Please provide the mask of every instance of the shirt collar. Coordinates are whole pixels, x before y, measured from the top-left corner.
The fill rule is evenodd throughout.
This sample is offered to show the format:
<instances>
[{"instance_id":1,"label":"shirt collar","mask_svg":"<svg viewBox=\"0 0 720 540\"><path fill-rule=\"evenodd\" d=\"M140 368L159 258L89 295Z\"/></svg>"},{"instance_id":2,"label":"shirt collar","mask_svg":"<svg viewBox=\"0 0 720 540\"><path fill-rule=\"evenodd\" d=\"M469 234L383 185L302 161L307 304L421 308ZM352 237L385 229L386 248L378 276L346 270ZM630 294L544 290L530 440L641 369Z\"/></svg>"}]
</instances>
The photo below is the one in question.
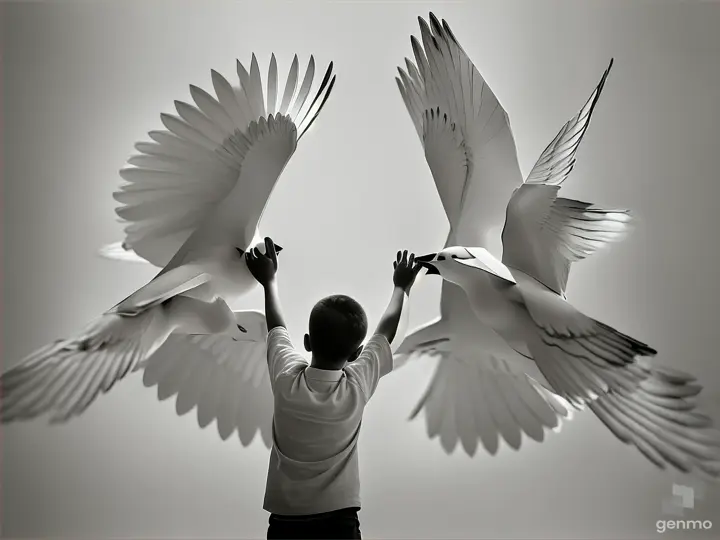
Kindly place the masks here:
<instances>
[{"instance_id":1,"label":"shirt collar","mask_svg":"<svg viewBox=\"0 0 720 540\"><path fill-rule=\"evenodd\" d=\"M340 380L344 374L344 370L324 370L309 366L305 369L306 377L315 380L331 382L336 382Z\"/></svg>"}]
</instances>

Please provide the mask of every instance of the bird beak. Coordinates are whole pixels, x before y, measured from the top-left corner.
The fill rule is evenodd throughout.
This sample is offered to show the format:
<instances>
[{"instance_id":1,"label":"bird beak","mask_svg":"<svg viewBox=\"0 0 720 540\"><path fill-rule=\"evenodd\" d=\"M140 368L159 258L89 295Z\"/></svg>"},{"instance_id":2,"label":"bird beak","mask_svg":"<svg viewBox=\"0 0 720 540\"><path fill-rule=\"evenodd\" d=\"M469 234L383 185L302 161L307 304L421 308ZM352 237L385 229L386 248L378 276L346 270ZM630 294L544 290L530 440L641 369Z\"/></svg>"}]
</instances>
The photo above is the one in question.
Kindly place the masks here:
<instances>
[{"instance_id":1,"label":"bird beak","mask_svg":"<svg viewBox=\"0 0 720 540\"><path fill-rule=\"evenodd\" d=\"M414 260L420 263L427 263L432 261L436 258L437 254L438 253L433 253L421 256L416 256Z\"/></svg>"},{"instance_id":2,"label":"bird beak","mask_svg":"<svg viewBox=\"0 0 720 540\"><path fill-rule=\"evenodd\" d=\"M426 274L431 275L440 275L440 273L436 267L431 262L436 258L437 254L435 253L425 255L416 257L415 260L419 265L426 269Z\"/></svg>"}]
</instances>

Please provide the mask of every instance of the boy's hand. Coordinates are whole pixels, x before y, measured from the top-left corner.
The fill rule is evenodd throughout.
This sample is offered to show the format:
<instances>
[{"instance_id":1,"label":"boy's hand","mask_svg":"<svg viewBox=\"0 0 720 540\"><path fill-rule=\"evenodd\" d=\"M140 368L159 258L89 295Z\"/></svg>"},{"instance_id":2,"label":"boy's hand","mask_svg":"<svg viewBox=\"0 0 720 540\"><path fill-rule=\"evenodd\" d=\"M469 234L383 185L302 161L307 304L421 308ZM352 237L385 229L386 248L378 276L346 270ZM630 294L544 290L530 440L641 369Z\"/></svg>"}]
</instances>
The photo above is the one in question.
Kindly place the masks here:
<instances>
[{"instance_id":1,"label":"boy's hand","mask_svg":"<svg viewBox=\"0 0 720 540\"><path fill-rule=\"evenodd\" d=\"M398 251L396 260L393 264L394 268L393 282L395 286L400 288L408 295L416 277L422 268L421 265L415 262L415 254L411 252L408 258L408 252L406 249L404 252Z\"/></svg>"},{"instance_id":2,"label":"boy's hand","mask_svg":"<svg viewBox=\"0 0 720 540\"><path fill-rule=\"evenodd\" d=\"M265 237L265 254L260 253L258 249L254 248L246 252L246 263L250 272L257 281L264 287L274 281L278 266L277 255L274 244L271 238Z\"/></svg>"}]
</instances>

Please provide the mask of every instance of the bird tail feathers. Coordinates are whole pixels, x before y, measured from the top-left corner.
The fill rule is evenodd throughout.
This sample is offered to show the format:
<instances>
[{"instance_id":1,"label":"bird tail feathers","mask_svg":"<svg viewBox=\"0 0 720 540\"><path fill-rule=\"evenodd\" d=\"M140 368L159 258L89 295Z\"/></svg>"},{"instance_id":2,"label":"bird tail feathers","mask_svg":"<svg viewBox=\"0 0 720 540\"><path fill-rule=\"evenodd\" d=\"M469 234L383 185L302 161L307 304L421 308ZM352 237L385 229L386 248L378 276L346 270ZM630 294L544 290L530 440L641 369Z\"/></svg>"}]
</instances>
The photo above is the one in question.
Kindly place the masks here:
<instances>
[{"instance_id":1,"label":"bird tail feathers","mask_svg":"<svg viewBox=\"0 0 720 540\"><path fill-rule=\"evenodd\" d=\"M555 396L524 375L516 374L502 368L504 364L490 357L486 367L454 358L443 358L439 363L429 386L411 414L412 420L424 409L429 438L439 437L442 448L449 454L453 452L459 442L468 456L474 456L480 443L492 456L498 451L501 439L515 450L520 448L523 434L538 442L543 441L546 429L559 430L562 420L571 418L571 411Z\"/></svg>"}]
</instances>

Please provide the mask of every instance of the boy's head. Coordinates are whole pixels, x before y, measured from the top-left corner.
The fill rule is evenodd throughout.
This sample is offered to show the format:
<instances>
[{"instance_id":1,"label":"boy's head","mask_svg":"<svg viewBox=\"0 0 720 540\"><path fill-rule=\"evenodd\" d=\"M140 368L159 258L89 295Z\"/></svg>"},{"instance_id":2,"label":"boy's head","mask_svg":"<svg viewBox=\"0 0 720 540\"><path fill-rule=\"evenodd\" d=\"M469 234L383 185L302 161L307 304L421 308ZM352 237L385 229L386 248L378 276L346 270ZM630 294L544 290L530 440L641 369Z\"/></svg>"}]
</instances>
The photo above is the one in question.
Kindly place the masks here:
<instances>
[{"instance_id":1,"label":"boy's head","mask_svg":"<svg viewBox=\"0 0 720 540\"><path fill-rule=\"evenodd\" d=\"M366 337L368 325L365 312L358 302L346 295L334 295L321 299L312 309L309 322L309 333L304 336L305 349L313 354L313 365L321 369L342 369L346 363L354 361L359 355L362 349L362 343Z\"/></svg>"}]
</instances>

